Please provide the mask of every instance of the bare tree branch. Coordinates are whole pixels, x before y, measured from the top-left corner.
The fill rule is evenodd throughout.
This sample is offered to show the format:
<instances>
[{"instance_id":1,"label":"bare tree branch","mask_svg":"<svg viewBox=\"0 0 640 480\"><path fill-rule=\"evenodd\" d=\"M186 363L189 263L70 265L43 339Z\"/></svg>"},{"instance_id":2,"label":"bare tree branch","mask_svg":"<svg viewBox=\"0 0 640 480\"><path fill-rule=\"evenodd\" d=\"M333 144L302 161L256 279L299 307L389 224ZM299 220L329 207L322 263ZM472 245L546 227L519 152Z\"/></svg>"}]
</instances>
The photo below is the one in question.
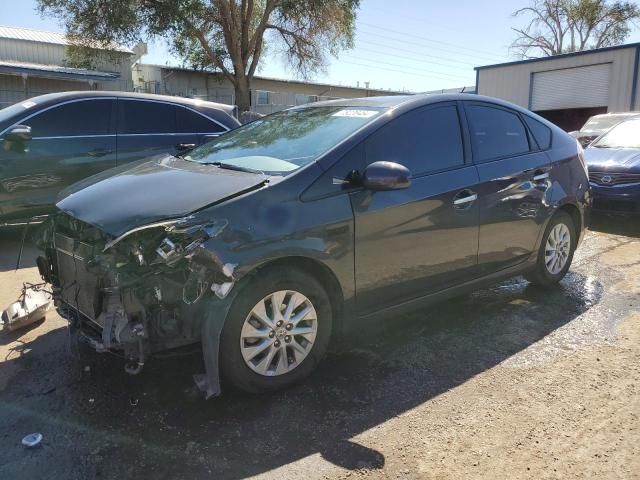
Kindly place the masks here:
<instances>
[{"instance_id":1,"label":"bare tree branch","mask_svg":"<svg viewBox=\"0 0 640 480\"><path fill-rule=\"evenodd\" d=\"M533 0L530 6L519 9L513 13L514 17L529 16L529 22L524 28L513 28L517 35L511 47L521 59L537 55L549 56L574 51L579 51L623 43L630 31L630 27L640 16L640 8L632 2L597 0Z\"/></svg>"}]
</instances>

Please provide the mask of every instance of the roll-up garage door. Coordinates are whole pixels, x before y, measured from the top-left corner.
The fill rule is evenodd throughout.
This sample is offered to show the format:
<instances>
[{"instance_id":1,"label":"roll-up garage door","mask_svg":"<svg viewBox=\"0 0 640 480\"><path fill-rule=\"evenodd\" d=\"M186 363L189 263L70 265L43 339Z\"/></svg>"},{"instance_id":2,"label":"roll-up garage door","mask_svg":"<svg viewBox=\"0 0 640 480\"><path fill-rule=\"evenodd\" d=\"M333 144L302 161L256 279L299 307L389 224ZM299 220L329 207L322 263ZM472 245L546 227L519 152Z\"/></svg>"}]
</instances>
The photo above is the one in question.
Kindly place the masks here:
<instances>
[{"instance_id":1,"label":"roll-up garage door","mask_svg":"<svg viewBox=\"0 0 640 480\"><path fill-rule=\"evenodd\" d=\"M531 110L538 111L579 108L602 107L608 106L611 63L604 64L534 73L533 78L531 105Z\"/></svg>"}]
</instances>

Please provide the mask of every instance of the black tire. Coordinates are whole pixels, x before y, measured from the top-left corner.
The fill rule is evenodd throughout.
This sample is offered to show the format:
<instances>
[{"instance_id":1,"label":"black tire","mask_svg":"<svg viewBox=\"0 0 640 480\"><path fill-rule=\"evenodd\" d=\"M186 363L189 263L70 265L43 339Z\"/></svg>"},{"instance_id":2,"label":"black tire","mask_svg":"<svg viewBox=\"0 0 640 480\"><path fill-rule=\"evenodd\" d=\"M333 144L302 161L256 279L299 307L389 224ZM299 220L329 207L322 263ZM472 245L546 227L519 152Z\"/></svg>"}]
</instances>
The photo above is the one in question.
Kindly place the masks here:
<instances>
[{"instance_id":1,"label":"black tire","mask_svg":"<svg viewBox=\"0 0 640 480\"><path fill-rule=\"evenodd\" d=\"M250 393L257 393L282 389L302 380L314 370L326 352L331 335L332 325L332 310L329 298L321 283L312 276L300 270L279 267L260 271L242 288L231 307L221 337L220 353L221 371L224 379L238 389ZM306 296L312 303L317 315L317 331L315 341L306 358L295 368L289 372L275 376L264 376L252 370L245 361L240 348L241 332L246 319L254 306L269 294L282 290L294 290Z\"/></svg>"},{"instance_id":2,"label":"black tire","mask_svg":"<svg viewBox=\"0 0 640 480\"><path fill-rule=\"evenodd\" d=\"M550 287L556 285L566 274L570 268L577 243L577 235L574 223L570 215L563 211L559 211L551 219L545 231L540 247L535 267L524 274L525 278L532 283L541 287ZM567 227L570 233L570 249L566 263L562 269L555 274L550 272L545 263L545 252L548 239L550 234L554 228L561 223Z\"/></svg>"}]
</instances>

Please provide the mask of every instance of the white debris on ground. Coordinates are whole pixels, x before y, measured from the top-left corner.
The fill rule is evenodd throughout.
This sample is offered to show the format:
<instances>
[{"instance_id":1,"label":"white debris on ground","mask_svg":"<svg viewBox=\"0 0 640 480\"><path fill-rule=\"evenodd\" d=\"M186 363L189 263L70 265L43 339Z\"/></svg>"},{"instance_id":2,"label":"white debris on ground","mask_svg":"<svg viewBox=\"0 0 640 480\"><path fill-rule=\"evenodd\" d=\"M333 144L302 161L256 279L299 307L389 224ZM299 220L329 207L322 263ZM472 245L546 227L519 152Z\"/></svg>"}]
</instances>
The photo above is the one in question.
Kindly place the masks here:
<instances>
[{"instance_id":1,"label":"white debris on ground","mask_svg":"<svg viewBox=\"0 0 640 480\"><path fill-rule=\"evenodd\" d=\"M2 320L4 327L10 331L14 331L44 319L47 312L51 309L52 303L52 297L50 293L43 289L43 285L35 285L29 287L25 286L19 300L7 307L2 314Z\"/></svg>"}]
</instances>

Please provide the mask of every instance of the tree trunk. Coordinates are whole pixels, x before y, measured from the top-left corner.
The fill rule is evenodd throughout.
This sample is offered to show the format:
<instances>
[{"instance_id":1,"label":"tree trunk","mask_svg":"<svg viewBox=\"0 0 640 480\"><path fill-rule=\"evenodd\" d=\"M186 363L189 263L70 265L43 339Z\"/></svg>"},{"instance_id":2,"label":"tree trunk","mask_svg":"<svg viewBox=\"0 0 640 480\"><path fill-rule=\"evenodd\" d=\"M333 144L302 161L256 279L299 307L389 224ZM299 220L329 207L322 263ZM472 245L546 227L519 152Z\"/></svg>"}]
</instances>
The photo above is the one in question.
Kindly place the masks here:
<instances>
[{"instance_id":1,"label":"tree trunk","mask_svg":"<svg viewBox=\"0 0 640 480\"><path fill-rule=\"evenodd\" d=\"M250 111L251 104L250 93L249 79L245 77L237 79L235 86L235 102L238 107L238 113L241 118L244 112Z\"/></svg>"}]
</instances>

